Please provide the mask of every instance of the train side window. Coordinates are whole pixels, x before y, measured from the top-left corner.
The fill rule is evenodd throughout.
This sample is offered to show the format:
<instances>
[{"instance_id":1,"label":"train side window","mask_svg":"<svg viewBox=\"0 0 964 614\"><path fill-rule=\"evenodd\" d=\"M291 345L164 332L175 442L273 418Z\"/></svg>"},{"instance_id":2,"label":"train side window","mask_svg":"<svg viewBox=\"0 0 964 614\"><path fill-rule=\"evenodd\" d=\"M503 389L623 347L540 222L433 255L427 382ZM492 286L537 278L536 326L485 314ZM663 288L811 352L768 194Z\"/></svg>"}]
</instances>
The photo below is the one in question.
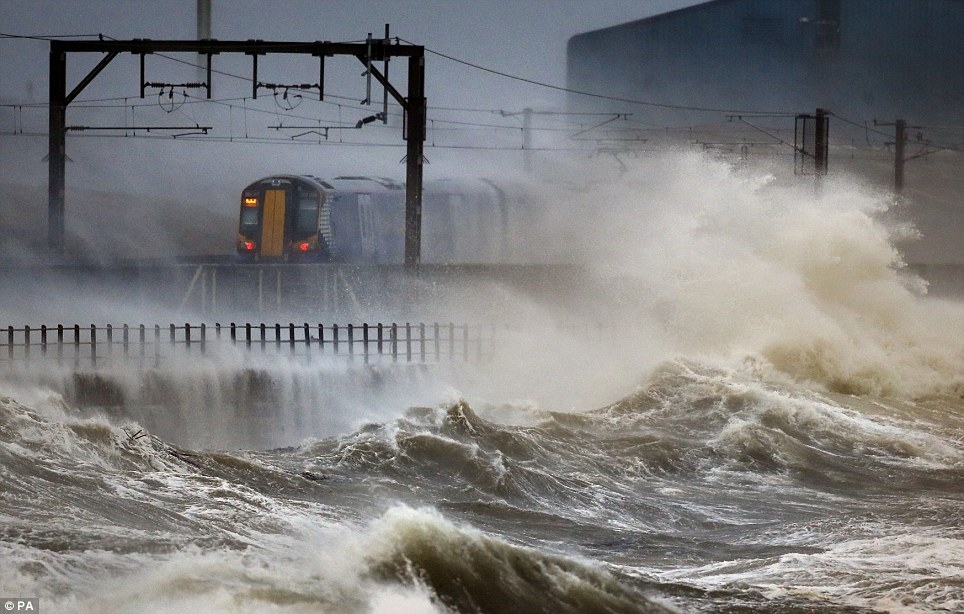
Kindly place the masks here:
<instances>
[{"instance_id":1,"label":"train side window","mask_svg":"<svg viewBox=\"0 0 964 614\"><path fill-rule=\"evenodd\" d=\"M304 194L299 197L296 221L296 230L300 232L310 232L318 229L318 218L319 202L317 196L309 194Z\"/></svg>"}]
</instances>

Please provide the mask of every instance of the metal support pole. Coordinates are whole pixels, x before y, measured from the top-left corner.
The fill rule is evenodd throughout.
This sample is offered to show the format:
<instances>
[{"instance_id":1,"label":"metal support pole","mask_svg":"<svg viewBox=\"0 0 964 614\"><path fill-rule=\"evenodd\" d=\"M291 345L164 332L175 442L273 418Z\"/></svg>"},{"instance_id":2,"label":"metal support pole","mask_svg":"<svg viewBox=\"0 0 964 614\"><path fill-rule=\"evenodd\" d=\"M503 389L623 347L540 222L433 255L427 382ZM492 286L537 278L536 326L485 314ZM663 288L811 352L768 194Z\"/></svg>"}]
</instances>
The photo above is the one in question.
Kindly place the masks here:
<instances>
[{"instance_id":1,"label":"metal support pole","mask_svg":"<svg viewBox=\"0 0 964 614\"><path fill-rule=\"evenodd\" d=\"M904 184L905 151L906 137L906 120L900 119L895 120L895 161L894 184L894 190L897 195L902 195Z\"/></svg>"},{"instance_id":2,"label":"metal support pole","mask_svg":"<svg viewBox=\"0 0 964 614\"><path fill-rule=\"evenodd\" d=\"M197 0L197 37L198 41L211 39L211 0ZM197 58L198 70L198 80L207 83L208 87L208 98L210 98L210 61L211 55L207 53L207 69L206 73L202 63L205 55L199 53Z\"/></svg>"},{"instance_id":3,"label":"metal support pole","mask_svg":"<svg viewBox=\"0 0 964 614\"><path fill-rule=\"evenodd\" d=\"M826 175L828 171L828 115L826 109L816 108L815 133L815 175Z\"/></svg>"},{"instance_id":4,"label":"metal support pole","mask_svg":"<svg viewBox=\"0 0 964 614\"><path fill-rule=\"evenodd\" d=\"M48 163L48 246L54 258L62 258L64 254L65 240L65 163L66 159L65 146L66 122L66 54L55 41L51 41L49 65L50 76L49 89L49 124L48 128L49 140Z\"/></svg>"},{"instance_id":5,"label":"metal support pole","mask_svg":"<svg viewBox=\"0 0 964 614\"><path fill-rule=\"evenodd\" d=\"M388 121L388 97L389 93L387 88L383 88L383 100L382 121L383 125L387 125ZM390 54L386 53L383 62L383 76L387 82L389 78L389 66ZM385 24L385 31L384 44L386 48L390 43L390 29L389 24Z\"/></svg>"},{"instance_id":6,"label":"metal support pole","mask_svg":"<svg viewBox=\"0 0 964 614\"><path fill-rule=\"evenodd\" d=\"M423 177L423 157L426 121L426 101L424 95L424 83L425 71L424 52L409 57L408 77L407 120L406 186L405 241L405 264L407 268L416 269L420 265L421 253L422 185Z\"/></svg>"}]
</instances>

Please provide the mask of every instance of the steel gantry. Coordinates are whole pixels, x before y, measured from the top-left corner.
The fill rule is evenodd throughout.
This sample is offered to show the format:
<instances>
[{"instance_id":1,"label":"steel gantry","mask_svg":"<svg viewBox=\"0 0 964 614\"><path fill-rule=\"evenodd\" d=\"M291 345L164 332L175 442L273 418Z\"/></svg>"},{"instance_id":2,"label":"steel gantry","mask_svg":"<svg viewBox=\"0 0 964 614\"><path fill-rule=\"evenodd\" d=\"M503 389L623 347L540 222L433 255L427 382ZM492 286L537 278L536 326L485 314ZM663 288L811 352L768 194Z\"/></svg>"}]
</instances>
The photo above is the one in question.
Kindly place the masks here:
<instances>
[{"instance_id":1,"label":"steel gantry","mask_svg":"<svg viewBox=\"0 0 964 614\"><path fill-rule=\"evenodd\" d=\"M122 41L110 40L50 40L49 126L48 246L57 257L63 257L65 242L65 211L66 111L68 106L118 54L127 53L141 55L141 97L145 97L144 56L151 53L174 52L191 52L207 57L205 89L211 98L211 56L224 53L242 53L252 56L252 89L256 98L259 85L257 74L258 56L270 54L298 54L319 57L319 82L309 87L317 87L320 98L324 99L324 76L325 58L340 55L354 56L364 64L368 75L375 78L405 111L403 138L407 141L406 171L405 263L412 268L420 263L420 248L424 143L426 132L426 115L424 46L393 43L388 39L373 39L369 36L368 40L360 43L314 42L298 42L191 40L161 40L139 39ZM66 79L67 53L106 53L98 64L68 93ZM389 81L386 75L371 63L397 56L408 57L408 96L403 96Z\"/></svg>"}]
</instances>

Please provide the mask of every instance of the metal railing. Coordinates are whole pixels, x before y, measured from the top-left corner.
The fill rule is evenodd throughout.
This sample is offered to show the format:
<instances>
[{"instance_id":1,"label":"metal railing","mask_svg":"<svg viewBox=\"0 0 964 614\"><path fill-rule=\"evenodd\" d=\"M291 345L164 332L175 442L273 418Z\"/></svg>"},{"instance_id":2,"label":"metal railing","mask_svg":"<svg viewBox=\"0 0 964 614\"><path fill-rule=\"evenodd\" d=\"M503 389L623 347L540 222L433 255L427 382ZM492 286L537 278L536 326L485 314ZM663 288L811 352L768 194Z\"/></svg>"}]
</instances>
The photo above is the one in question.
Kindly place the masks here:
<instances>
[{"instance_id":1,"label":"metal railing","mask_svg":"<svg viewBox=\"0 0 964 614\"><path fill-rule=\"evenodd\" d=\"M0 369L11 369L21 365L55 364L66 367L99 369L118 362L143 368L156 368L169 361L222 356L230 352L246 357L259 356L297 360L308 362L325 357L334 357L365 364L480 362L491 356L495 346L496 327L472 327L466 324L413 323L327 325L264 323L197 325L186 323L182 325L95 326L9 326L0 328Z\"/></svg>"}]
</instances>

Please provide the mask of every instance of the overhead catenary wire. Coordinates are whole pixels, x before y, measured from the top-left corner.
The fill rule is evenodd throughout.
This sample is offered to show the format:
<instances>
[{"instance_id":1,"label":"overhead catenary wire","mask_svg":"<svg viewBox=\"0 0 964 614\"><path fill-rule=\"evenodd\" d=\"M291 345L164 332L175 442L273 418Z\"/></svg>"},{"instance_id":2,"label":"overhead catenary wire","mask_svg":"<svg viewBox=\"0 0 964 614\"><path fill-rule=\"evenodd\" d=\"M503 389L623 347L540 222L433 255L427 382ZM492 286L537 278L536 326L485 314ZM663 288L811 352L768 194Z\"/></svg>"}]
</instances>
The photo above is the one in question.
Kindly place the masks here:
<instances>
[{"instance_id":1,"label":"overhead catenary wire","mask_svg":"<svg viewBox=\"0 0 964 614\"><path fill-rule=\"evenodd\" d=\"M469 67L510 79L554 90L627 104L633 104L668 109L731 114L747 117L789 117L797 115L797 112L716 108L696 105L677 104L612 96L579 90L542 82L497 70L425 47L426 52ZM196 68L199 64L161 53L151 55ZM428 107L431 109L474 112L499 112L492 109L463 109L455 107ZM0 37L45 40L56 37L0 34ZM212 73L247 81L248 77L234 74L222 70L212 69ZM616 112L553 112L553 114L575 115L580 114L611 115ZM116 40L106 35L79 34L62 37L98 37L111 40ZM326 93L327 97L349 100L356 100L355 98ZM396 40L411 44L415 43L396 36ZM451 120L435 119L439 122L458 123ZM494 127L511 129L511 126L490 125ZM362 111L367 109L363 107L355 107ZM460 122L469 126L472 122ZM364 38L355 42L364 42ZM304 117L301 119L318 119ZM86 101L76 101L80 104ZM291 90L299 91L296 87Z\"/></svg>"},{"instance_id":2,"label":"overhead catenary wire","mask_svg":"<svg viewBox=\"0 0 964 614\"><path fill-rule=\"evenodd\" d=\"M506 78L558 91L617 102L631 104L669 109L717 113L728 113L750 115L792 116L797 113L788 111L770 111L717 108L693 105L685 105L625 98L578 90L534 80L500 71L454 57L426 47L427 52L457 63ZM152 55L197 68L197 64L161 53ZM247 77L212 69L213 73L240 79L247 80ZM396 37L396 39L407 44L415 44L408 40ZM348 97L338 97L347 100L354 100ZM491 112L493 110L478 110Z\"/></svg>"},{"instance_id":3,"label":"overhead catenary wire","mask_svg":"<svg viewBox=\"0 0 964 614\"><path fill-rule=\"evenodd\" d=\"M960 151L964 143L949 144L937 142L927 139L920 139L915 142L934 147L934 151L928 153L937 153L937 151L944 151L948 150L955 151ZM861 127L868 131L890 139L894 138L894 134L871 128L865 124L862 125L841 116L835 113L830 114L846 123L854 126ZM913 157L920 157L919 155Z\"/></svg>"},{"instance_id":4,"label":"overhead catenary wire","mask_svg":"<svg viewBox=\"0 0 964 614\"><path fill-rule=\"evenodd\" d=\"M461 59L426 47L426 52L456 63L505 78L558 91L626 104L668 109L737 115L743 124L772 138L778 143L792 147L790 143L776 134L780 130L763 128L745 119L795 117L798 112L754 110L739 110L626 98L572 89L515 75ZM346 109L368 113L370 109L356 104L357 98L327 92L325 101L311 100L315 104L336 106L339 119L335 121L319 115L293 114L286 108L285 119L348 125L355 125L353 120L341 121L341 112ZM277 117L277 109L261 109L251 105L251 97L233 97L210 100L185 94L184 105L211 103L225 106L233 118L234 110L239 110L245 121L245 138L250 138L247 124L248 114L267 114ZM636 123L645 127L630 127L631 131L676 132L693 132L694 127L676 126L651 126L629 119L631 114L621 111L604 112L570 111L534 111L533 114L561 117L595 116L600 117L622 115L626 123ZM432 131L496 130L519 131L520 126L480 121L469 121L435 116L428 118ZM129 103L131 96L74 101L74 108L92 109L120 107L132 109L157 103ZM0 136L27 135L22 117L23 109L50 107L45 103L0 104L4 107L17 109L19 125L12 133L8 131L0 132ZM429 112L506 114L504 110L470 107L428 106ZM115 39L103 35L83 34L66 35L57 37L16 35L0 33L0 38L13 39L48 40L55 38L87 38ZM586 125L574 126L529 126L525 128L535 132L581 133L587 130ZM832 116L869 134L873 133L891 139L890 134L853 121L831 112ZM151 56L194 67L199 64L161 53ZM941 149L960 151L962 144L944 144L927 140L922 142ZM212 73L235 79L248 81L250 77L212 68ZM398 118L404 117L398 104L391 103L392 111L387 116ZM489 148L483 146L469 145L458 148ZM384 127L373 123L370 130ZM351 101L351 105L333 100ZM29 135L43 135L40 130ZM295 92L299 89L292 86L291 91ZM108 138L117 135L99 135ZM206 139L212 140L216 138L210 135ZM360 145L376 144L361 142ZM410 42L396 37L398 41Z\"/></svg>"},{"instance_id":5,"label":"overhead catenary wire","mask_svg":"<svg viewBox=\"0 0 964 614\"><path fill-rule=\"evenodd\" d=\"M426 52L463 65L485 72L506 78L557 91L616 102L667 109L700 112L741 114L768 113L786 115L796 114L788 111L777 111L717 108L695 105L676 104L620 97L584 91L547 83L496 70L425 47ZM408 44L415 44L403 39L399 39Z\"/></svg>"}]
</instances>

